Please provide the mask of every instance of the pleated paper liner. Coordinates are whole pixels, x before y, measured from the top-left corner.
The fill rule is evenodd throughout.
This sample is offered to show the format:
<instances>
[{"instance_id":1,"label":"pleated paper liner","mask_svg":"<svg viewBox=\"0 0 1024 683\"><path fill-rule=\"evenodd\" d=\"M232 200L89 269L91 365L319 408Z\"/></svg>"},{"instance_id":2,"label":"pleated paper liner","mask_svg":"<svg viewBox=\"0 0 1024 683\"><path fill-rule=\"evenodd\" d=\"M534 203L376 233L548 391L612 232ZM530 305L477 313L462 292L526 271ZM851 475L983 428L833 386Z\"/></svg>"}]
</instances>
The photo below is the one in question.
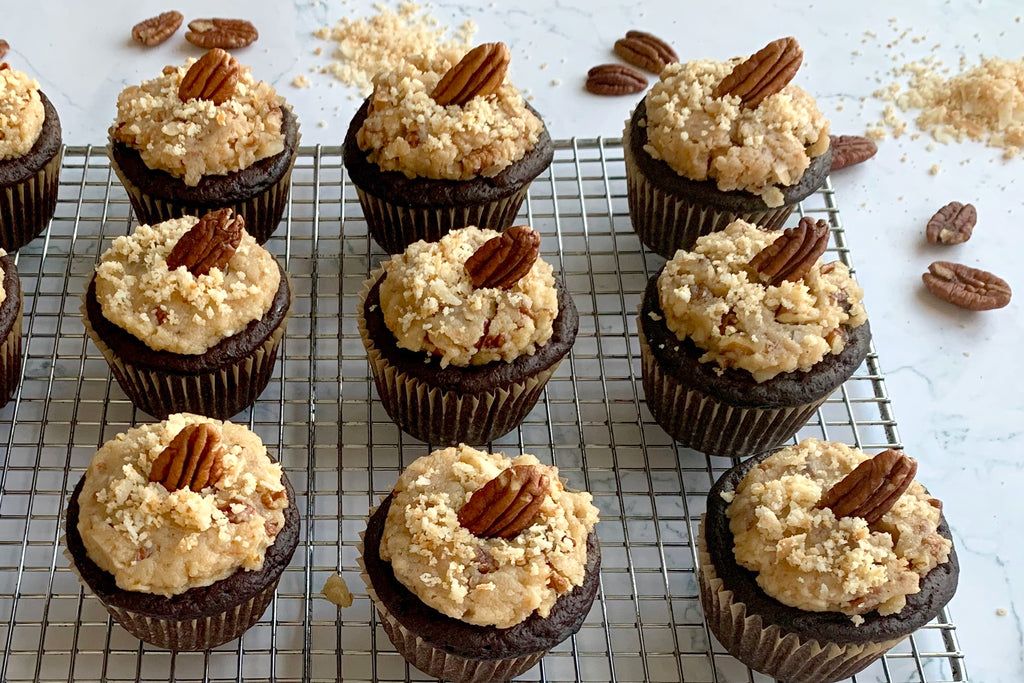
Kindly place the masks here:
<instances>
[{"instance_id":1,"label":"pleated paper liner","mask_svg":"<svg viewBox=\"0 0 1024 683\"><path fill-rule=\"evenodd\" d=\"M23 361L22 350L22 337L21 333L23 317L23 301L22 294L19 287L18 297L19 296L18 310L10 331L0 345L0 407L6 405L17 389L21 378L21 370Z\"/></svg>"},{"instance_id":2,"label":"pleated paper liner","mask_svg":"<svg viewBox=\"0 0 1024 683\"><path fill-rule=\"evenodd\" d=\"M690 201L684 197L665 192L647 179L635 161L628 140L629 125L624 143L624 158L626 171L628 208L633 227L642 242L653 251L670 259L678 249L690 249L699 237L722 230L733 221L741 219L770 231L781 229L790 215L796 207L795 203L761 211L737 212L721 210L713 206Z\"/></svg>"},{"instance_id":3,"label":"pleated paper liner","mask_svg":"<svg viewBox=\"0 0 1024 683\"><path fill-rule=\"evenodd\" d=\"M389 417L402 429L419 440L436 445L482 445L494 440L519 426L539 400L546 384L560 364L560 360L522 381L477 394L467 394L437 388L400 370L388 362L369 335L363 312L370 289L383 273L383 269L375 269L360 291L357 325L366 351L380 399Z\"/></svg>"},{"instance_id":4,"label":"pleated paper liner","mask_svg":"<svg viewBox=\"0 0 1024 683\"><path fill-rule=\"evenodd\" d=\"M730 654L752 669L789 683L831 683L845 679L864 669L901 641L903 637L876 643L838 645L800 637L793 633L789 633L772 624L765 624L760 615L748 614L745 603L735 601L733 593L724 587L724 582L717 575L706 546L704 520L702 516L698 538L700 595L703 609L709 628Z\"/></svg>"},{"instance_id":5,"label":"pleated paper liner","mask_svg":"<svg viewBox=\"0 0 1024 683\"><path fill-rule=\"evenodd\" d=\"M186 215L201 216L210 211L228 207L245 219L245 228L259 244L264 244L278 227L287 204L291 176L297 154L293 154L288 168L277 182L262 192L242 202L229 203L194 203L171 200L146 194L123 173L108 144L107 150L110 163L128 194L132 206L140 223L150 225Z\"/></svg>"},{"instance_id":6,"label":"pleated paper liner","mask_svg":"<svg viewBox=\"0 0 1024 683\"><path fill-rule=\"evenodd\" d=\"M219 419L228 419L254 403L269 383L276 363L280 342L283 337L292 308L290 304L283 320L264 342L253 350L249 356L211 371L188 375L162 371L158 368L136 365L123 360L103 342L90 323L83 300L81 308L83 326L104 357L119 385L135 406L159 419L178 412L189 412ZM294 300L293 288L290 299Z\"/></svg>"},{"instance_id":7,"label":"pleated paper liner","mask_svg":"<svg viewBox=\"0 0 1024 683\"><path fill-rule=\"evenodd\" d=\"M55 212L58 195L59 175L62 159L62 146L54 156L36 173L20 182L4 188L0 193L0 248L12 252L22 247L44 231Z\"/></svg>"},{"instance_id":8,"label":"pleated paper liner","mask_svg":"<svg viewBox=\"0 0 1024 683\"><path fill-rule=\"evenodd\" d=\"M492 201L466 204L442 208L407 206L393 203L364 191L357 186L357 194L372 237L388 254L402 253L410 244L420 240L431 242L437 241L451 230L468 226L478 226L501 231L512 225L527 194L530 183L526 183L523 187L507 197Z\"/></svg>"}]
</instances>

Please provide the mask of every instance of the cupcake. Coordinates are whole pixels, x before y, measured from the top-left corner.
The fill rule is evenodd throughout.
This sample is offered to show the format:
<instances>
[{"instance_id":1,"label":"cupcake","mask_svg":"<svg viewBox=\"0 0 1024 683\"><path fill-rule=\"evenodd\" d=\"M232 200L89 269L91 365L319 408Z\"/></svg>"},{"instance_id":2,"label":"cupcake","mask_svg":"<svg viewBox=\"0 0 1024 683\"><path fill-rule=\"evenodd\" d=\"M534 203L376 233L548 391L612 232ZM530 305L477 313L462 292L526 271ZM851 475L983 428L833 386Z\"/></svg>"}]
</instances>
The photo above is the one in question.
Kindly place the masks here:
<instances>
[{"instance_id":1,"label":"cupcake","mask_svg":"<svg viewBox=\"0 0 1024 683\"><path fill-rule=\"evenodd\" d=\"M539 257L540 235L527 226L514 226L504 233L472 226L454 230L436 242L418 241L370 275L360 299L358 325L383 406L399 427L418 439L432 444L485 444L519 426L536 403L546 383L573 344L580 320L568 291L554 278L551 266Z\"/></svg>"},{"instance_id":2,"label":"cupcake","mask_svg":"<svg viewBox=\"0 0 1024 683\"><path fill-rule=\"evenodd\" d=\"M167 66L159 77L125 89L118 97L117 117L110 131L109 153L113 167L124 186L140 222L152 224L187 215L199 216L216 209L231 208L245 219L247 231L262 245L279 225L285 206L299 138L297 121L291 109L269 84L254 79L248 67L244 67L219 47L178 67Z\"/></svg>"},{"instance_id":3,"label":"cupcake","mask_svg":"<svg viewBox=\"0 0 1024 683\"><path fill-rule=\"evenodd\" d=\"M554 467L542 465L532 454L513 459L462 445L439 450L415 461L400 477L392 493L370 514L360 559L369 595L394 646L411 664L430 675L462 683L510 679L533 667L548 650L579 631L599 588L600 548L594 528L599 516L590 494L565 490Z\"/></svg>"},{"instance_id":4,"label":"cupcake","mask_svg":"<svg viewBox=\"0 0 1024 683\"><path fill-rule=\"evenodd\" d=\"M15 392L20 382L22 365L22 354L21 331L23 311L22 293L17 269L10 255L0 248L0 279L2 283L0 290L0 407L6 405Z\"/></svg>"},{"instance_id":5,"label":"cupcake","mask_svg":"<svg viewBox=\"0 0 1024 683\"><path fill-rule=\"evenodd\" d=\"M350 125L344 144L344 164L357 192L371 236L389 254L399 253L418 240L436 241L452 229L481 224L501 230L511 226L526 195L530 182L551 164L554 146L539 116L506 77L510 54L503 42L481 45L464 56L437 48L409 58L395 69L376 76L373 93L362 105Z\"/></svg>"},{"instance_id":6,"label":"cupcake","mask_svg":"<svg viewBox=\"0 0 1024 683\"><path fill-rule=\"evenodd\" d=\"M959 567L940 504L915 479L916 463L900 451L888 450L872 457L842 444L809 439L792 446L747 460L724 474L709 492L707 511L700 528L699 549L701 599L708 625L725 648L747 666L777 679L800 683L826 683L845 679L862 670L911 633L936 617L955 593Z\"/></svg>"},{"instance_id":7,"label":"cupcake","mask_svg":"<svg viewBox=\"0 0 1024 683\"><path fill-rule=\"evenodd\" d=\"M62 153L61 124L54 106L39 89L38 83L23 72L12 69L4 61L0 66L0 249L15 251L42 233L55 213Z\"/></svg>"},{"instance_id":8,"label":"cupcake","mask_svg":"<svg viewBox=\"0 0 1024 683\"><path fill-rule=\"evenodd\" d=\"M799 66L803 53L793 37L773 42L746 60L738 58L725 62L706 60L667 64L658 81L637 106L623 133L630 218L642 242L655 252L670 259L677 249L691 247L699 236L719 230L738 218L769 229L780 229L798 202L822 186L830 167L829 123L818 109L813 97L790 82Z\"/></svg>"},{"instance_id":9,"label":"cupcake","mask_svg":"<svg viewBox=\"0 0 1024 683\"><path fill-rule=\"evenodd\" d=\"M648 283L638 319L643 381L647 404L655 420L675 439L687 446L711 455L743 456L776 446L793 436L834 390L850 377L866 357L870 343L870 331L862 301L862 291L841 262L822 263L820 257L826 247L829 231L824 221L804 217L797 227L781 231L766 231L739 220L722 230L699 238L691 252L681 250Z\"/></svg>"},{"instance_id":10,"label":"cupcake","mask_svg":"<svg viewBox=\"0 0 1024 683\"><path fill-rule=\"evenodd\" d=\"M190 412L225 419L252 405L270 380L293 299L287 275L271 254L246 232L244 219L226 208L198 217L185 216L153 225L140 225L130 235L118 237L101 258L85 295L83 309L84 325L130 400L139 408L160 419L176 412Z\"/></svg>"},{"instance_id":11,"label":"cupcake","mask_svg":"<svg viewBox=\"0 0 1024 683\"><path fill-rule=\"evenodd\" d=\"M102 445L69 499L65 522L67 556L73 570L118 623L140 640L171 650L206 650L238 637L259 620L273 597L277 584L297 545L300 525L294 490L278 464L268 454L260 439L245 427L189 414L174 414L163 422L135 427Z\"/></svg>"}]
</instances>

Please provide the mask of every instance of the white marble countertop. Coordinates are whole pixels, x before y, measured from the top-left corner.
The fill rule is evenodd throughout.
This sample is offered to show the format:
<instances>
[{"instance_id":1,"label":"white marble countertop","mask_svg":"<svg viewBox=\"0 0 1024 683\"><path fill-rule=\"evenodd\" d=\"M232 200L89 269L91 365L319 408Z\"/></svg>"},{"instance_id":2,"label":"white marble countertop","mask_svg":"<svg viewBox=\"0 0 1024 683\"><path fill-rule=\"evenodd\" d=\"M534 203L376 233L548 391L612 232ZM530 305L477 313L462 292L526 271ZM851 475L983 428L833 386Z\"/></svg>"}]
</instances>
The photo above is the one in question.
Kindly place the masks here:
<instances>
[{"instance_id":1,"label":"white marble countertop","mask_svg":"<svg viewBox=\"0 0 1024 683\"><path fill-rule=\"evenodd\" d=\"M962 564L960 587L951 608L972 681L1024 681L1024 583L1011 577L1024 575L1024 549L1013 526L1024 517L1024 473L1018 457L1024 450L1024 402L1012 385L1022 368L1017 349L1024 332L1020 299L1023 290L1014 212L1020 213L1023 158L1003 162L1000 151L972 143L932 147L928 135L912 140L913 122L903 138L882 140L878 156L869 163L834 176L849 243L866 295L874 335L905 448L920 460L923 479L944 502ZM601 98L584 93L582 82L589 66L615 59L609 47L628 28L645 28L671 41L682 57L725 57L752 51L778 36L797 35L806 52L798 82L815 95L837 133L860 133L879 119L883 105L870 94L891 80L888 69L934 52L954 68L962 56L973 66L981 55L1020 58L1024 7L1013 0L919 2L892 9L893 3L871 0L852 3L738 0L720 3L652 0L641 4L577 0L548 3L535 0L490 3L438 2L429 10L441 23L455 28L468 18L479 24L476 42L503 40L512 46L514 80L532 95L554 138L618 136L635 97ZM128 40L130 26L167 8L165 3L112 0L84 3L38 0L30 5L4 0L2 36L12 44L7 60L37 77L59 111L67 144L103 144L119 90L201 51L185 43L182 31L162 46L146 50ZM344 17L374 14L370 0L271 2L224 0L215 4L217 15L250 18L262 32L258 43L236 54L291 101L302 123L303 144L339 145L360 97L354 89L309 69L327 65L332 44L314 39L311 31ZM986 313L965 313L931 297L922 287L920 274L937 259L955 260L996 272L1020 291L1008 308ZM959 247L933 247L924 242L924 224L935 210L952 199L976 204L980 219L972 241ZM189 18L210 15L210 2L183 0L172 4ZM299 90L290 84L298 74L308 75L314 87Z\"/></svg>"}]
</instances>

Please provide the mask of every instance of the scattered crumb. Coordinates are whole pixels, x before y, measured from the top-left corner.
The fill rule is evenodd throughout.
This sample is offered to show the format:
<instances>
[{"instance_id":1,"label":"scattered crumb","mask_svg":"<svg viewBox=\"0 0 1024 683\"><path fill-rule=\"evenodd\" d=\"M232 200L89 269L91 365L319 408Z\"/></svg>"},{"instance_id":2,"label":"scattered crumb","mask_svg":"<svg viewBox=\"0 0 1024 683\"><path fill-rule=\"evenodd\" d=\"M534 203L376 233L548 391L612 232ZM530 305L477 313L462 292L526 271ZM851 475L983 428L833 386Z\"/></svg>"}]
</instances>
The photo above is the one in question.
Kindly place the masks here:
<instances>
[{"instance_id":1,"label":"scattered crumb","mask_svg":"<svg viewBox=\"0 0 1024 683\"><path fill-rule=\"evenodd\" d=\"M318 46L313 50L313 54L318 56L323 54L323 50L322 46Z\"/></svg>"},{"instance_id":2,"label":"scattered crumb","mask_svg":"<svg viewBox=\"0 0 1024 683\"><path fill-rule=\"evenodd\" d=\"M929 174L934 176L939 174L941 168L940 164L934 164L928 170Z\"/></svg>"},{"instance_id":3,"label":"scattered crumb","mask_svg":"<svg viewBox=\"0 0 1024 683\"><path fill-rule=\"evenodd\" d=\"M296 76L291 83L292 86L298 88L308 88L312 85L310 81L307 76L301 74Z\"/></svg>"},{"instance_id":4,"label":"scattered crumb","mask_svg":"<svg viewBox=\"0 0 1024 683\"><path fill-rule=\"evenodd\" d=\"M561 79L552 79L550 83L552 87L553 86L557 86L561 85Z\"/></svg>"},{"instance_id":5,"label":"scattered crumb","mask_svg":"<svg viewBox=\"0 0 1024 683\"><path fill-rule=\"evenodd\" d=\"M353 603L354 598L350 592L344 579L340 574L336 573L328 577L321 591L325 598L340 608L345 608L350 607Z\"/></svg>"},{"instance_id":6,"label":"scattered crumb","mask_svg":"<svg viewBox=\"0 0 1024 683\"><path fill-rule=\"evenodd\" d=\"M544 62L538 67L543 70L547 68L548 64L547 62Z\"/></svg>"},{"instance_id":7,"label":"scattered crumb","mask_svg":"<svg viewBox=\"0 0 1024 683\"><path fill-rule=\"evenodd\" d=\"M328 124L326 120L319 120L317 125L321 128L326 128Z\"/></svg>"},{"instance_id":8,"label":"scattered crumb","mask_svg":"<svg viewBox=\"0 0 1024 683\"><path fill-rule=\"evenodd\" d=\"M968 352L962 352L962 355L965 357L970 357L970 353Z\"/></svg>"},{"instance_id":9,"label":"scattered crumb","mask_svg":"<svg viewBox=\"0 0 1024 683\"><path fill-rule=\"evenodd\" d=\"M1008 615L1009 613L1007 609L1005 608L998 608L995 612L997 616L1003 617ZM1019 22L1019 18L1018 16L1018 20Z\"/></svg>"}]
</instances>

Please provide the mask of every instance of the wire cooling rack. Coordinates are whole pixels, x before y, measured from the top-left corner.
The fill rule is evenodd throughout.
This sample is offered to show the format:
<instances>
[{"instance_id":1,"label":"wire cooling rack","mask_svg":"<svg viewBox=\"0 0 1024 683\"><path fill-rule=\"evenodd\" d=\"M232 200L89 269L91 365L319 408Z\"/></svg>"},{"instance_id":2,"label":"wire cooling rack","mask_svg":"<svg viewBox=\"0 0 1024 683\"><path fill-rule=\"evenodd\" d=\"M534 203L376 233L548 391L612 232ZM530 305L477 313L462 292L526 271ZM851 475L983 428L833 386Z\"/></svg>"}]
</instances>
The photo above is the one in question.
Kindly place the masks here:
<instances>
[{"instance_id":1,"label":"wire cooling rack","mask_svg":"<svg viewBox=\"0 0 1024 683\"><path fill-rule=\"evenodd\" d=\"M60 545L63 504L99 445L135 423L152 419L129 404L79 322L79 299L100 253L133 225L130 207L101 147L73 147L66 150L57 213L47 233L16 256L25 294L24 378L13 401L0 412L0 681L397 681L426 679L395 652L377 621L359 574L356 551L367 510L394 484L401 469L431 448L403 434L388 418L376 397L354 316L361 282L384 256L368 236L354 191L344 176L339 147L303 148L297 163L287 218L267 246L286 264L297 296L274 378L256 405L234 420L249 425L281 459L296 489L303 518L302 542L265 617L242 638L207 652L174 654L142 644L115 624L68 568ZM542 253L573 293L581 320L577 342L522 427L492 445L509 454L528 452L558 466L571 487L591 490L603 517L598 528L604 554L599 597L579 634L554 649L522 680L737 682L769 681L733 660L706 630L699 603L694 538L708 489L731 462L679 447L654 422L643 400L635 319L641 291L664 260L642 248L628 221L621 147L618 140L560 141L551 169L534 182L522 216L543 234ZM844 441L870 451L899 446L897 427L874 351L864 364L798 435ZM935 683L968 680L954 625L946 612L856 678L857 682ZM835 256L850 264L835 194L830 184L803 203L800 212L829 219ZM338 571L356 596L353 606L340 610L318 594L327 577Z\"/></svg>"}]
</instances>

